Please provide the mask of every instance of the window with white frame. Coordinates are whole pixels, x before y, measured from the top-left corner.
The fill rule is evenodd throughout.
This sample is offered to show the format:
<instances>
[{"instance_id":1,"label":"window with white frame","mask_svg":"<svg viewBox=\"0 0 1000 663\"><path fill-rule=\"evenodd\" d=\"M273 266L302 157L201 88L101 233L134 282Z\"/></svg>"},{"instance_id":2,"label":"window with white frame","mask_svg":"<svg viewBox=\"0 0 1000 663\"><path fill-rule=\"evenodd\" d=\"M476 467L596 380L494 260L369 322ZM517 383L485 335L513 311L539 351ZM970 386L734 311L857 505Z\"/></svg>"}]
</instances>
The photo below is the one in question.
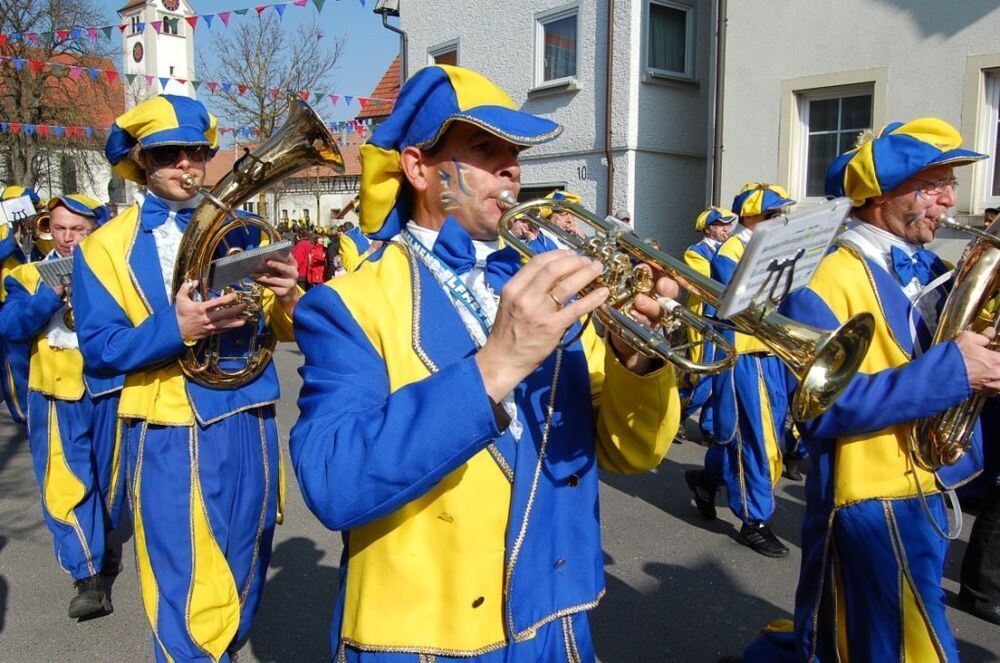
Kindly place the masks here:
<instances>
[{"instance_id":1,"label":"window with white frame","mask_svg":"<svg viewBox=\"0 0 1000 663\"><path fill-rule=\"evenodd\" d=\"M666 0L649 0L647 7L647 20L646 67L651 73L676 78L694 79L695 12L694 7L683 3Z\"/></svg>"},{"instance_id":2,"label":"window with white frame","mask_svg":"<svg viewBox=\"0 0 1000 663\"><path fill-rule=\"evenodd\" d=\"M986 101L987 107L985 115L986 122L985 133L985 150L990 157L984 170L986 180L983 187L984 207L1000 207L1000 72L987 74L986 81Z\"/></svg>"},{"instance_id":3,"label":"window with white frame","mask_svg":"<svg viewBox=\"0 0 1000 663\"><path fill-rule=\"evenodd\" d=\"M459 43L457 39L456 39L437 45L428 49L429 64L458 65L458 53Z\"/></svg>"},{"instance_id":4,"label":"window with white frame","mask_svg":"<svg viewBox=\"0 0 1000 663\"><path fill-rule=\"evenodd\" d=\"M132 34L136 34L140 32L139 27L141 21L139 15L134 15L130 17L130 25Z\"/></svg>"},{"instance_id":5,"label":"window with white frame","mask_svg":"<svg viewBox=\"0 0 1000 663\"><path fill-rule=\"evenodd\" d=\"M860 133L872 129L873 95L870 87L860 87L848 91L805 93L800 94L802 125L802 180L807 198L822 198L825 193L825 176L828 167L836 157L854 146Z\"/></svg>"},{"instance_id":6,"label":"window with white frame","mask_svg":"<svg viewBox=\"0 0 1000 663\"><path fill-rule=\"evenodd\" d=\"M536 84L545 84L554 82L569 81L576 77L578 68L578 8L574 6L540 15L536 20Z\"/></svg>"}]
</instances>

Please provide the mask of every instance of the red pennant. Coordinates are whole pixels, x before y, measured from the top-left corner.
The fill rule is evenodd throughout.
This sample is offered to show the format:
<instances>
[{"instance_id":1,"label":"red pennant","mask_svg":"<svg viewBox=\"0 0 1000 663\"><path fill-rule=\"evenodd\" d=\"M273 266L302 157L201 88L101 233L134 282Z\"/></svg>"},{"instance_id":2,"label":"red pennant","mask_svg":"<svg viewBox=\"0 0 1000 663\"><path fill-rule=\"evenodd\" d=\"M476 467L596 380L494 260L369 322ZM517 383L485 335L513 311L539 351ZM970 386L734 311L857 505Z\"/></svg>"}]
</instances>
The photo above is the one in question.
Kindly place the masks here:
<instances>
[{"instance_id":1,"label":"red pennant","mask_svg":"<svg viewBox=\"0 0 1000 663\"><path fill-rule=\"evenodd\" d=\"M269 7L270 6L266 5L264 6L258 6L255 8L258 15L259 15Z\"/></svg>"},{"instance_id":2,"label":"red pennant","mask_svg":"<svg viewBox=\"0 0 1000 663\"><path fill-rule=\"evenodd\" d=\"M49 133L49 129L48 125L37 125L37 132L39 136L47 136Z\"/></svg>"},{"instance_id":3,"label":"red pennant","mask_svg":"<svg viewBox=\"0 0 1000 663\"><path fill-rule=\"evenodd\" d=\"M193 15L195 16L186 17L186 20L191 27L191 28L195 30L198 19L198 15Z\"/></svg>"},{"instance_id":4,"label":"red pennant","mask_svg":"<svg viewBox=\"0 0 1000 663\"><path fill-rule=\"evenodd\" d=\"M366 108L370 100L368 98L358 97L358 101L361 106L362 110Z\"/></svg>"},{"instance_id":5,"label":"red pennant","mask_svg":"<svg viewBox=\"0 0 1000 663\"><path fill-rule=\"evenodd\" d=\"M118 29L123 33L126 29L128 27L127 24L123 23L118 25Z\"/></svg>"},{"instance_id":6,"label":"red pennant","mask_svg":"<svg viewBox=\"0 0 1000 663\"><path fill-rule=\"evenodd\" d=\"M218 12L218 16L223 22L226 27L228 27L231 14L228 10L224 12Z\"/></svg>"},{"instance_id":7,"label":"red pennant","mask_svg":"<svg viewBox=\"0 0 1000 663\"><path fill-rule=\"evenodd\" d=\"M300 91L299 95L304 101L308 101L310 95L309 91L303 90L304 91Z\"/></svg>"},{"instance_id":8,"label":"red pennant","mask_svg":"<svg viewBox=\"0 0 1000 663\"><path fill-rule=\"evenodd\" d=\"M29 66L32 72L37 75L41 72L45 65L45 61L33 60L28 60Z\"/></svg>"},{"instance_id":9,"label":"red pennant","mask_svg":"<svg viewBox=\"0 0 1000 663\"><path fill-rule=\"evenodd\" d=\"M60 29L55 31L56 36L61 40L65 41L70 36L70 31L65 29Z\"/></svg>"},{"instance_id":10,"label":"red pennant","mask_svg":"<svg viewBox=\"0 0 1000 663\"><path fill-rule=\"evenodd\" d=\"M8 36L4 34L0 34L0 47L2 47L6 45L7 44Z\"/></svg>"},{"instance_id":11,"label":"red pennant","mask_svg":"<svg viewBox=\"0 0 1000 663\"><path fill-rule=\"evenodd\" d=\"M114 83L118 76L117 70L105 70L104 72L109 83Z\"/></svg>"},{"instance_id":12,"label":"red pennant","mask_svg":"<svg viewBox=\"0 0 1000 663\"><path fill-rule=\"evenodd\" d=\"M269 91L272 98L277 99L280 95L281 93L279 89L275 88L271 88Z\"/></svg>"},{"instance_id":13,"label":"red pennant","mask_svg":"<svg viewBox=\"0 0 1000 663\"><path fill-rule=\"evenodd\" d=\"M241 96L247 91L248 87L247 85L243 84L238 84L238 88L239 94Z\"/></svg>"},{"instance_id":14,"label":"red pennant","mask_svg":"<svg viewBox=\"0 0 1000 663\"><path fill-rule=\"evenodd\" d=\"M218 83L216 82L207 82L207 84L213 94L216 92L216 87L217 89Z\"/></svg>"},{"instance_id":15,"label":"red pennant","mask_svg":"<svg viewBox=\"0 0 1000 663\"><path fill-rule=\"evenodd\" d=\"M174 79L181 84L183 85L186 84L187 80L185 79L179 78Z\"/></svg>"},{"instance_id":16,"label":"red pennant","mask_svg":"<svg viewBox=\"0 0 1000 663\"><path fill-rule=\"evenodd\" d=\"M10 130L11 132L16 134L20 132L20 127L21 127L20 123L11 123L9 124Z\"/></svg>"}]
</instances>

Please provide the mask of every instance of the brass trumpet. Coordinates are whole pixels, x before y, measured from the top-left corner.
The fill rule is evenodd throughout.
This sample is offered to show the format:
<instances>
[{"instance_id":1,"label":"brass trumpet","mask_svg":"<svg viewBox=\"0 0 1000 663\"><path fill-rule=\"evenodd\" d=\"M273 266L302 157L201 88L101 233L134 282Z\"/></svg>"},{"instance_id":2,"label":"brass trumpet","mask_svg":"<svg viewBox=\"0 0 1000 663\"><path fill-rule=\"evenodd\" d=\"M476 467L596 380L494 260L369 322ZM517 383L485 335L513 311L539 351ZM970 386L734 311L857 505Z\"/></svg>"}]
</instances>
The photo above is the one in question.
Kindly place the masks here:
<instances>
[{"instance_id":1,"label":"brass trumpet","mask_svg":"<svg viewBox=\"0 0 1000 663\"><path fill-rule=\"evenodd\" d=\"M581 206L564 200L540 199L519 204L511 191L500 194L500 204L505 210L500 220L500 235L525 258L533 257L534 251L511 231L512 220L520 217L559 238L567 245L604 264L604 272L585 291L607 286L611 292L608 301L595 311L599 321L620 335L638 351L674 364L681 371L699 373L719 372L731 366L736 358L736 349L715 329L720 323L696 314L669 300L660 302L668 312L668 319L693 327L698 333L716 343L722 355L707 364L693 364L683 353L683 348L671 346L662 331L636 321L627 313L636 295L653 293L653 280L646 264L660 270L713 307L720 304L725 288L722 284L693 270L682 261L649 246L638 236L596 216ZM829 408L856 373L870 345L874 329L874 317L868 313L858 314L831 332L794 321L762 305L754 305L727 322L738 331L757 337L783 361L800 381L791 405L792 416L798 421L810 420ZM593 237L582 238L557 226L537 212L542 208L568 212L597 232Z\"/></svg>"},{"instance_id":2,"label":"brass trumpet","mask_svg":"<svg viewBox=\"0 0 1000 663\"><path fill-rule=\"evenodd\" d=\"M995 299L1000 291L1000 224L996 222L986 231L959 223L951 217L943 215L937 219L937 225L960 231L973 236L954 272L954 284L943 306L933 340L935 344L949 341L963 330L982 332L990 328L996 331L1000 325L1000 314L997 310ZM916 420L911 427L909 439L911 453L914 463L923 469L931 471L956 463L965 453L986 398L977 394L959 404L936 415ZM987 347L994 350L1000 349L1000 339L994 338Z\"/></svg>"}]
</instances>

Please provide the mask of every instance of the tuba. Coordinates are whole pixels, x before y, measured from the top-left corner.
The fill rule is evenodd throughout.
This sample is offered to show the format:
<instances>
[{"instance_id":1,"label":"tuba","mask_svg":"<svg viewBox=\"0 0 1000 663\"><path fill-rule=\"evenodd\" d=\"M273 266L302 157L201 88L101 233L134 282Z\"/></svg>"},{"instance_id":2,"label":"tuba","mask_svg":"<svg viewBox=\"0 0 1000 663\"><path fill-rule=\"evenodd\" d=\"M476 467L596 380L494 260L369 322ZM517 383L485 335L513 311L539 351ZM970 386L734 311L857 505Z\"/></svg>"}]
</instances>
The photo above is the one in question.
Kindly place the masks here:
<instances>
[{"instance_id":1,"label":"tuba","mask_svg":"<svg viewBox=\"0 0 1000 663\"><path fill-rule=\"evenodd\" d=\"M202 188L187 174L180 179L184 188L202 193L204 198L195 209L181 239L173 282L173 291L177 292L187 281L198 281L194 297L206 302L212 296L208 288L211 264L220 245L228 249L224 238L235 229L252 227L261 230L262 243L273 243L281 239L280 233L261 217L240 215L234 211L250 198L304 168L311 166L327 166L343 173L344 163L333 136L322 120L308 104L299 98L291 98L288 119L268 140L253 151L244 147L244 154L210 192ZM214 334L191 344L179 361L183 374L201 385L217 388L238 387L256 378L270 362L277 340L271 332L256 333L263 313L263 289L256 283L239 291L239 303L246 307L244 317L252 330L243 365L231 370L220 365L226 358L222 353L219 334Z\"/></svg>"},{"instance_id":2,"label":"tuba","mask_svg":"<svg viewBox=\"0 0 1000 663\"><path fill-rule=\"evenodd\" d=\"M954 283L941 312L933 343L946 342L965 330L981 332L991 328L996 331L1000 325L1000 316L992 301L1000 291L1000 221L995 221L986 232L957 222L952 217L942 216L937 219L938 226L950 228L972 235L974 238L966 248L954 272ZM909 438L911 456L915 464L925 470L932 471L957 462L966 450L987 396L977 394L963 402L936 415L916 420L911 426ZM1000 340L994 338L989 347L994 350L1000 348Z\"/></svg>"},{"instance_id":3,"label":"tuba","mask_svg":"<svg viewBox=\"0 0 1000 663\"><path fill-rule=\"evenodd\" d=\"M695 271L682 262L648 245L635 234L593 214L579 205L563 200L541 199L518 204L511 191L500 194L500 204L505 210L500 221L500 232L506 242L528 259L534 254L531 248L511 231L511 222L519 216L560 238L564 243L605 265L603 273L588 289L605 286L610 290L609 300L595 311L604 326L614 330L638 351L674 364L680 371L702 373L721 372L736 361L736 349L716 329L718 322L698 315L669 300L659 302L667 311L667 322L694 327L698 333L716 343L720 351L716 359L709 364L694 364L685 357L682 347L672 346L663 332L637 322L627 312L636 295L653 293L654 285L647 263L662 271L713 307L720 305L725 288L722 284ZM830 407L858 370L871 342L875 321L870 313L859 313L832 332L793 321L765 306L755 305L733 317L730 322L737 331L755 336L768 346L798 378L800 385L791 404L792 415L798 422L814 418ZM597 232L593 237L583 237L564 230L538 213L543 207L568 212Z\"/></svg>"}]
</instances>

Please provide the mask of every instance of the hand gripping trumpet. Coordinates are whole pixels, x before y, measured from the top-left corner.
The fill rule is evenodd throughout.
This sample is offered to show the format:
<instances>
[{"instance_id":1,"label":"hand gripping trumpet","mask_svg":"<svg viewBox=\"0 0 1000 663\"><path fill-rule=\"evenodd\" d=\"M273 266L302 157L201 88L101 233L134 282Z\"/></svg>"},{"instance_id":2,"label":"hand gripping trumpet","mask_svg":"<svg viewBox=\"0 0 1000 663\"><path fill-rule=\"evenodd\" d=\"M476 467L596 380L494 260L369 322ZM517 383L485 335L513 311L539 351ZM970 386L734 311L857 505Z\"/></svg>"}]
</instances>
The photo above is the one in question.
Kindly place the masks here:
<instances>
[{"instance_id":1,"label":"hand gripping trumpet","mask_svg":"<svg viewBox=\"0 0 1000 663\"><path fill-rule=\"evenodd\" d=\"M512 192L508 191L500 195L500 206L505 209L500 221L500 233L506 242L527 259L534 255L533 250L510 230L514 218L523 218L540 230L545 230L579 252L602 263L604 271L586 290L607 286L611 292L608 301L596 310L597 317L606 327L618 334L638 351L671 363L684 372L717 373L731 366L736 358L736 349L717 331L716 326L729 326L760 339L783 361L800 381L791 406L793 416L798 422L814 418L830 407L857 371L869 347L874 329L872 314L862 313L852 318L835 330L829 331L798 323L763 306L753 306L724 324L689 311L671 300L659 298L670 319L692 327L705 338L718 345L716 357L708 363L695 364L684 355L684 346L672 347L663 332L636 321L628 313L637 294L648 294L655 298L653 278L648 265L663 272L710 305L719 306L725 288L722 284L693 270L683 262L649 246L636 235L594 215L583 207L565 200L540 199L518 204ZM540 214L542 208L568 212L595 231L594 236L582 238L561 228Z\"/></svg>"}]
</instances>

